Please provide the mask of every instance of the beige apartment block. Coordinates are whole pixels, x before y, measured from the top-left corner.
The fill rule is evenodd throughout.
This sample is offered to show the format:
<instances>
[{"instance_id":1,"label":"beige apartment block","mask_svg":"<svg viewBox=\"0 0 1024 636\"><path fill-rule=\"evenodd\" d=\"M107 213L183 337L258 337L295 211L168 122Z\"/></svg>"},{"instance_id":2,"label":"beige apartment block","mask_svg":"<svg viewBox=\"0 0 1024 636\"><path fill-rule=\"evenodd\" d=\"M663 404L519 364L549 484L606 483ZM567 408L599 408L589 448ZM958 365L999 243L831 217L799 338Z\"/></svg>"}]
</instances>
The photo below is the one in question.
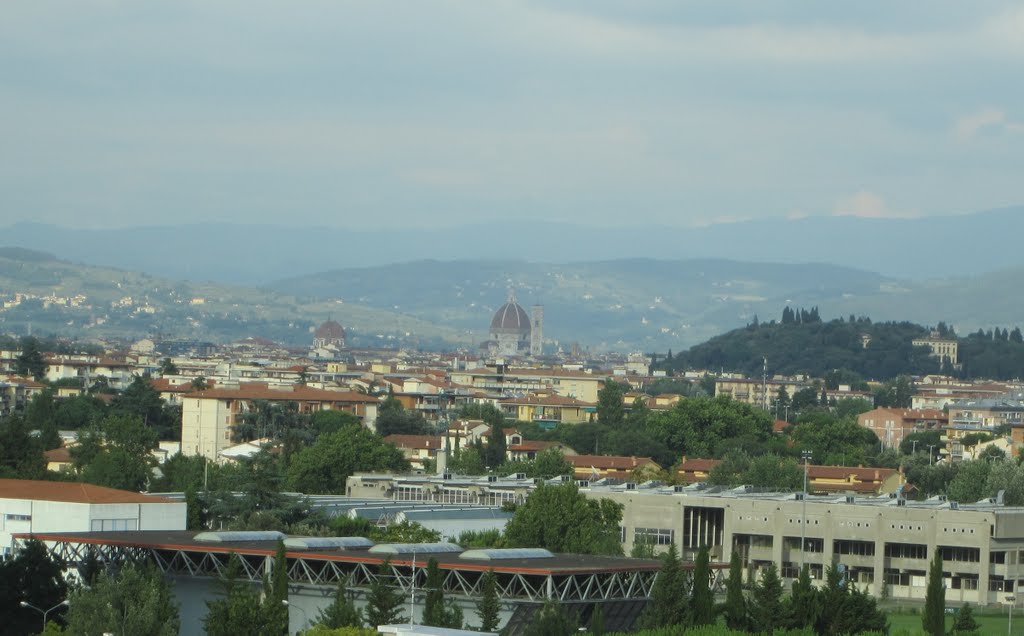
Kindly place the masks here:
<instances>
[{"instance_id":1,"label":"beige apartment block","mask_svg":"<svg viewBox=\"0 0 1024 636\"><path fill-rule=\"evenodd\" d=\"M794 579L805 560L814 579L822 581L827 564L844 564L851 579L877 597L884 593L894 599L923 599L929 562L937 551L943 554L947 602L998 603L1024 583L1024 507L1007 507L993 501L961 506L938 497L924 502L908 501L897 495L876 497L814 496L804 501L801 494L755 494L739 490L704 494L693 486L644 489L627 485L609 488L597 487L582 489L588 497L610 499L624 505L622 537L627 554L638 539L649 539L662 546L675 543L685 558L692 558L704 543L710 547L713 560L728 562L736 549L750 578L771 562L778 564L782 577Z\"/></svg>"}]
</instances>

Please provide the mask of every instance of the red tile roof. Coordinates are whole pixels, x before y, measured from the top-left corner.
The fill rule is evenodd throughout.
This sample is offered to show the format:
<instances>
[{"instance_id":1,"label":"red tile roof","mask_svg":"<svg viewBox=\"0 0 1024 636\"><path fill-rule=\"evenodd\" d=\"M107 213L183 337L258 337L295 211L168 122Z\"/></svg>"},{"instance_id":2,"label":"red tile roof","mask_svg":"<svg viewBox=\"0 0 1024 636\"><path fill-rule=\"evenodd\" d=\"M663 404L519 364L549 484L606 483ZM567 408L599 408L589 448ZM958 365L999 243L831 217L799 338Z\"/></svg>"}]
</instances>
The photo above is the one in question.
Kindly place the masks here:
<instances>
[{"instance_id":1,"label":"red tile roof","mask_svg":"<svg viewBox=\"0 0 1024 636\"><path fill-rule=\"evenodd\" d=\"M75 503L107 504L112 503L178 503L171 499L82 483L30 480L0 479L0 498L11 499L26 499Z\"/></svg>"},{"instance_id":2,"label":"red tile roof","mask_svg":"<svg viewBox=\"0 0 1024 636\"><path fill-rule=\"evenodd\" d=\"M608 470L632 470L642 466L653 465L660 468L651 458L645 457L609 456L595 455L572 455L565 458L576 468L592 468Z\"/></svg>"},{"instance_id":3,"label":"red tile roof","mask_svg":"<svg viewBox=\"0 0 1024 636\"><path fill-rule=\"evenodd\" d=\"M384 441L401 449L405 448L414 449L437 449L441 447L441 436L417 435L393 434L384 437Z\"/></svg>"},{"instance_id":4,"label":"red tile roof","mask_svg":"<svg viewBox=\"0 0 1024 636\"><path fill-rule=\"evenodd\" d=\"M215 388L192 394L191 398L265 400L272 401L302 401L359 403L376 403L380 401L375 397L352 391L337 391L317 389L302 385L292 385L291 389L285 389L281 390L269 388L268 384L263 382L248 382L241 384L236 388Z\"/></svg>"}]
</instances>

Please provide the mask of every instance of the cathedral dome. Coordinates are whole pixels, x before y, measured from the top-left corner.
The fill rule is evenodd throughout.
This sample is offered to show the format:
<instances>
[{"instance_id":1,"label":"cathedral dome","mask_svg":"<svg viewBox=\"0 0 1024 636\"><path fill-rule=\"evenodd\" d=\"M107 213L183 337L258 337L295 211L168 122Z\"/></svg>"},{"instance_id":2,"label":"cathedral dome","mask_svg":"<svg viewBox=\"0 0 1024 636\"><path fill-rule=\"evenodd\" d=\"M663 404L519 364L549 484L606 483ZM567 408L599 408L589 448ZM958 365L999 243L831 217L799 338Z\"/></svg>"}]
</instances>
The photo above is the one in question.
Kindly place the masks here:
<instances>
[{"instance_id":1,"label":"cathedral dome","mask_svg":"<svg viewBox=\"0 0 1024 636\"><path fill-rule=\"evenodd\" d=\"M530 319L526 311L517 303L514 297L497 310L492 320L490 329L492 333L514 333L526 335L530 333Z\"/></svg>"},{"instance_id":2,"label":"cathedral dome","mask_svg":"<svg viewBox=\"0 0 1024 636\"><path fill-rule=\"evenodd\" d=\"M315 339L324 341L329 343L336 341L344 341L346 337L345 329L337 322L329 319L320 325L316 330L314 335Z\"/></svg>"}]
</instances>

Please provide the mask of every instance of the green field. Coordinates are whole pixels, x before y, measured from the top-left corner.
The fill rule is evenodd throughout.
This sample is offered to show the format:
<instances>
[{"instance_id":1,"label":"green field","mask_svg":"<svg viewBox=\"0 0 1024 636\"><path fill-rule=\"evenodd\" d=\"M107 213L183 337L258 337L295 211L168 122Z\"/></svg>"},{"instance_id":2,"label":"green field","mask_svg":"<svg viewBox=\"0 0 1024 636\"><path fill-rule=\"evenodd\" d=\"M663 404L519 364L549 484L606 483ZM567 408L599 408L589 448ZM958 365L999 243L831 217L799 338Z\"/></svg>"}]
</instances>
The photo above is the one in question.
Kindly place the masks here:
<instances>
[{"instance_id":1,"label":"green field","mask_svg":"<svg viewBox=\"0 0 1024 636\"><path fill-rule=\"evenodd\" d=\"M975 610L974 615L976 620L980 627L979 634L1007 634L1008 621L1007 612L984 611ZM921 633L921 617L919 613L898 613L890 612L888 615L890 627L890 634L897 636L901 634L909 634L916 635ZM1014 615L1013 626L1013 634L1024 635L1024 614L1019 613ZM946 626L947 632L952 626L953 618L950 614L947 618Z\"/></svg>"}]
</instances>

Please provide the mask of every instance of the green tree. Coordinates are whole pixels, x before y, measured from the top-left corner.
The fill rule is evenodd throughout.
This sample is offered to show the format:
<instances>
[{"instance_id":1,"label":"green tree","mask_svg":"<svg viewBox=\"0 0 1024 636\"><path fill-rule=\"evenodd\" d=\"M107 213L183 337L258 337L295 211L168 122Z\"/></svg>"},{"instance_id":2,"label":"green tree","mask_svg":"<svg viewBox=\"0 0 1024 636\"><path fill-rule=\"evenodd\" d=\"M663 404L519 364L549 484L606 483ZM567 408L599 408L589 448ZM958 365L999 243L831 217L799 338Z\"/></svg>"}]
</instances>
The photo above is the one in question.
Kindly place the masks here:
<instances>
[{"instance_id":1,"label":"green tree","mask_svg":"<svg viewBox=\"0 0 1024 636\"><path fill-rule=\"evenodd\" d=\"M618 427L624 422L624 396L626 392L626 386L610 378L604 381L603 386L598 393L598 403L597 407L598 421L605 426Z\"/></svg>"},{"instance_id":2,"label":"green tree","mask_svg":"<svg viewBox=\"0 0 1024 636\"><path fill-rule=\"evenodd\" d=\"M760 579L753 589L750 606L750 616L751 624L757 626L758 630L770 632L783 625L785 618L782 602L783 586L775 564L770 562L762 571Z\"/></svg>"},{"instance_id":3,"label":"green tree","mask_svg":"<svg viewBox=\"0 0 1024 636\"><path fill-rule=\"evenodd\" d=\"M817 624L821 611L819 595L813 585L809 572L809 567L805 564L801 569L799 576L793 583L791 589L791 594L788 600L788 628L795 629L813 628Z\"/></svg>"},{"instance_id":4,"label":"green tree","mask_svg":"<svg viewBox=\"0 0 1024 636\"><path fill-rule=\"evenodd\" d=\"M170 585L156 568L151 565L128 563L116 574L100 573L94 585L79 588L72 593L67 617L68 631L73 634L96 634L108 632L119 634L151 634L155 636L176 636L180 628L179 610Z\"/></svg>"},{"instance_id":5,"label":"green tree","mask_svg":"<svg viewBox=\"0 0 1024 636\"><path fill-rule=\"evenodd\" d=\"M768 454L760 455L752 459L748 468L743 474L742 483L761 488L767 488L785 491L799 491L802 487L804 473L802 467L792 458L783 458L772 453Z\"/></svg>"},{"instance_id":6,"label":"green tree","mask_svg":"<svg viewBox=\"0 0 1024 636\"><path fill-rule=\"evenodd\" d=\"M600 604L596 604L592 613L589 626L589 633L593 636L603 636L605 632L602 605Z\"/></svg>"},{"instance_id":7,"label":"green tree","mask_svg":"<svg viewBox=\"0 0 1024 636\"><path fill-rule=\"evenodd\" d=\"M207 636L235 636L239 634L248 634L262 636L278 636L278 632L266 628L274 626L267 621L263 605L254 587L246 581L240 580L241 564L237 555L232 552L229 557L225 573L219 582L223 597L205 601L209 610L203 620Z\"/></svg>"},{"instance_id":8,"label":"green tree","mask_svg":"<svg viewBox=\"0 0 1024 636\"><path fill-rule=\"evenodd\" d=\"M528 476L548 479L563 475L571 475L575 472L572 464L567 460L563 452L557 448L549 448L538 453L533 461L532 470L527 470Z\"/></svg>"},{"instance_id":9,"label":"green tree","mask_svg":"<svg viewBox=\"0 0 1024 636\"><path fill-rule=\"evenodd\" d=\"M445 616L444 595L440 570L436 558L429 558L427 565L427 571L426 580L424 585L425 597L422 620L424 625L431 626L445 626Z\"/></svg>"},{"instance_id":10,"label":"green tree","mask_svg":"<svg viewBox=\"0 0 1024 636\"><path fill-rule=\"evenodd\" d=\"M569 615L557 600L548 600L535 615L529 625L524 632L524 636L573 636L577 631L577 623L574 616Z\"/></svg>"},{"instance_id":11,"label":"green tree","mask_svg":"<svg viewBox=\"0 0 1024 636\"><path fill-rule=\"evenodd\" d=\"M950 499L962 503L972 503L988 496L987 482L993 466L989 461L974 460L961 462L957 474L949 484L947 492Z\"/></svg>"},{"instance_id":12,"label":"green tree","mask_svg":"<svg viewBox=\"0 0 1024 636\"><path fill-rule=\"evenodd\" d=\"M29 336L22 339L20 344L21 348L19 355L15 357L14 366L15 373L21 376L30 377L38 381L43 379L46 375L48 366L46 362L38 340L33 337Z\"/></svg>"},{"instance_id":13,"label":"green tree","mask_svg":"<svg viewBox=\"0 0 1024 636\"><path fill-rule=\"evenodd\" d=\"M973 611L969 603L965 603L956 614L954 620L951 632L950 633L955 636L965 636L979 634L980 627L973 615Z\"/></svg>"},{"instance_id":14,"label":"green tree","mask_svg":"<svg viewBox=\"0 0 1024 636\"><path fill-rule=\"evenodd\" d=\"M288 486L294 490L309 494L344 493L347 478L356 471L386 471L403 472L409 469L408 462L397 448L384 442L381 437L361 427L352 425L334 432L321 435L314 444L295 453L288 468Z\"/></svg>"},{"instance_id":15,"label":"green tree","mask_svg":"<svg viewBox=\"0 0 1024 636\"><path fill-rule=\"evenodd\" d=\"M34 436L22 417L15 415L0 418L0 478L41 479L46 475L46 463L44 458L42 446L38 438Z\"/></svg>"},{"instance_id":16,"label":"green tree","mask_svg":"<svg viewBox=\"0 0 1024 636\"><path fill-rule=\"evenodd\" d=\"M550 485L541 483L526 501L518 507L506 528L506 539L509 547L537 547L565 553L618 555L622 553L619 537L619 526L622 516L622 505L606 499L594 500L586 498L573 483Z\"/></svg>"},{"instance_id":17,"label":"green tree","mask_svg":"<svg viewBox=\"0 0 1024 636\"><path fill-rule=\"evenodd\" d=\"M176 375L180 372L174 363L171 358L167 357L160 360L159 371L161 376Z\"/></svg>"},{"instance_id":18,"label":"green tree","mask_svg":"<svg viewBox=\"0 0 1024 636\"><path fill-rule=\"evenodd\" d=\"M36 633L40 626L40 615L35 610L19 605L23 601L45 609L56 606L67 598L68 589L62 574L64 563L54 558L40 541L30 539L19 548L13 557L0 562L0 615L3 619L4 634L25 634ZM64 608L59 608L51 613L58 620Z\"/></svg>"},{"instance_id":19,"label":"green tree","mask_svg":"<svg viewBox=\"0 0 1024 636\"><path fill-rule=\"evenodd\" d=\"M354 601L347 588L348 579L343 579L338 583L332 603L320 611L316 623L331 629L343 627L362 627L363 623L361 614Z\"/></svg>"},{"instance_id":20,"label":"green tree","mask_svg":"<svg viewBox=\"0 0 1024 636\"><path fill-rule=\"evenodd\" d=\"M377 431L382 437L393 434L427 434L429 427L421 414L415 411L406 410L398 399L390 394L378 409L378 415L376 423Z\"/></svg>"},{"instance_id":21,"label":"green tree","mask_svg":"<svg viewBox=\"0 0 1024 636\"><path fill-rule=\"evenodd\" d=\"M726 625L729 629L738 630L744 630L748 627L747 612L747 602L743 591L742 566L739 550L733 548L731 556L728 577L726 581L726 598L723 610Z\"/></svg>"},{"instance_id":22,"label":"green tree","mask_svg":"<svg viewBox=\"0 0 1024 636\"><path fill-rule=\"evenodd\" d=\"M476 607L476 611L480 621L480 631L487 632L494 632L498 630L500 605L497 588L497 577L492 567L483 575L481 585L481 594Z\"/></svg>"},{"instance_id":23,"label":"green tree","mask_svg":"<svg viewBox=\"0 0 1024 636\"><path fill-rule=\"evenodd\" d=\"M711 582L710 554L707 545L702 545L696 556L692 578L690 597L690 624L697 626L709 625L715 622L715 613L714 596L710 586Z\"/></svg>"},{"instance_id":24,"label":"green tree","mask_svg":"<svg viewBox=\"0 0 1024 636\"><path fill-rule=\"evenodd\" d=\"M128 490L144 490L148 484L155 461L150 451L158 445L155 432L144 425L138 417L125 415L111 415L95 426L85 429L80 435L79 444L71 448L71 455L74 463L84 481L103 486Z\"/></svg>"},{"instance_id":25,"label":"green tree","mask_svg":"<svg viewBox=\"0 0 1024 636\"><path fill-rule=\"evenodd\" d=\"M402 613L402 608L404 604L404 594L392 582L393 576L390 559L386 559L381 565L376 576L370 584L365 611L368 624L373 627L390 624L406 622L406 618Z\"/></svg>"},{"instance_id":26,"label":"green tree","mask_svg":"<svg viewBox=\"0 0 1024 636\"><path fill-rule=\"evenodd\" d=\"M688 619L688 597L686 587L686 574L683 572L675 544L671 543L662 558L662 564L651 591L651 599L641 619L642 626L646 629L653 629L686 624Z\"/></svg>"},{"instance_id":27,"label":"green tree","mask_svg":"<svg viewBox=\"0 0 1024 636\"><path fill-rule=\"evenodd\" d=\"M926 590L925 605L922 615L922 627L925 633L931 636L943 636L945 632L945 589L943 579L943 564L941 552L936 549L929 570Z\"/></svg>"},{"instance_id":28,"label":"green tree","mask_svg":"<svg viewBox=\"0 0 1024 636\"><path fill-rule=\"evenodd\" d=\"M287 635L288 631L288 608L286 604L288 597L288 567L286 550L283 541L278 540L270 578L266 580L263 602L265 619L264 631L268 633Z\"/></svg>"}]
</instances>

